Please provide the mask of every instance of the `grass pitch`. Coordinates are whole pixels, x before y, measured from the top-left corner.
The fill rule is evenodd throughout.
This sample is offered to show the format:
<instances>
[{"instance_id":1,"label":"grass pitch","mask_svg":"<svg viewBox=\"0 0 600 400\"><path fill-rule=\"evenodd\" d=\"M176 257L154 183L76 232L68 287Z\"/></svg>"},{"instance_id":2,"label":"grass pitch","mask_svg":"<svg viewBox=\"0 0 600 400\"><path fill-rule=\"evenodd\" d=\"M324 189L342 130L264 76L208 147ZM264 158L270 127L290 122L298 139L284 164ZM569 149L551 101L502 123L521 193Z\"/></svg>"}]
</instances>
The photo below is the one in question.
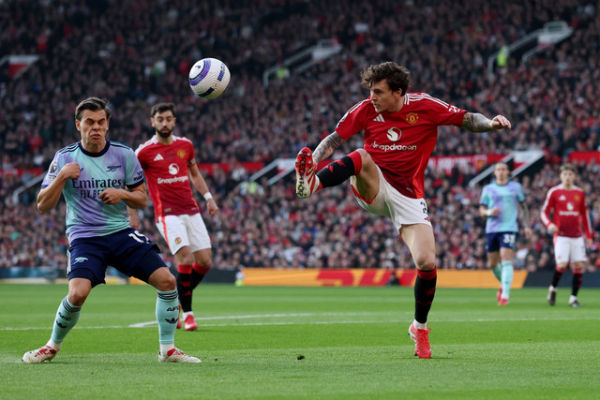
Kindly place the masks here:
<instances>
[{"instance_id":1,"label":"grass pitch","mask_svg":"<svg viewBox=\"0 0 600 400\"><path fill-rule=\"evenodd\" d=\"M569 289L559 290L557 305L551 308L546 303L544 289L513 290L510 306L500 308L496 304L494 290L438 289L430 318L433 359L421 360L413 356L413 345L406 332L413 315L413 289L397 287L373 288L295 288L204 285L195 290L194 307L200 329L195 332L177 331L175 344L188 353L200 357L204 363L191 365L157 363L158 337L154 314L155 291L147 286L102 286L95 288L84 306L79 322L66 338L62 349L52 362L27 366L20 361L24 352L43 345L49 337L57 306L66 293L66 285L0 285L0 399L404 399L596 399L600 390L598 368L600 364L600 290L584 289L579 295L583 308L573 309L566 306Z\"/></svg>"}]
</instances>

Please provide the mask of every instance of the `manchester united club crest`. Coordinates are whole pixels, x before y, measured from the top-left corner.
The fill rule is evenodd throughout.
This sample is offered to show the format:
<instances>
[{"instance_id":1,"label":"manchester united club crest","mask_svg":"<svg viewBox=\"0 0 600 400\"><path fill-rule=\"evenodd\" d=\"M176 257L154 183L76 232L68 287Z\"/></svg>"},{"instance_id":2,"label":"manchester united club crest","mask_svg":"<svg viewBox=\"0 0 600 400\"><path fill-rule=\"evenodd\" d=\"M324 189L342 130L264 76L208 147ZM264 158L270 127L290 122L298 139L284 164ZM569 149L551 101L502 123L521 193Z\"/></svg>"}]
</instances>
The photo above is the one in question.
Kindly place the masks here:
<instances>
[{"instance_id":1,"label":"manchester united club crest","mask_svg":"<svg viewBox=\"0 0 600 400\"><path fill-rule=\"evenodd\" d=\"M178 246L182 241L182 239L180 237L176 237L175 240L175 242Z\"/></svg>"},{"instance_id":2,"label":"manchester united club crest","mask_svg":"<svg viewBox=\"0 0 600 400\"><path fill-rule=\"evenodd\" d=\"M185 150L181 149L180 148L177 152L177 156L182 159L185 159L186 155L186 154Z\"/></svg>"},{"instance_id":3,"label":"manchester united club crest","mask_svg":"<svg viewBox=\"0 0 600 400\"><path fill-rule=\"evenodd\" d=\"M580 201L580 199L579 195L575 195L574 198L575 201L578 202Z\"/></svg>"},{"instance_id":4,"label":"manchester united club crest","mask_svg":"<svg viewBox=\"0 0 600 400\"><path fill-rule=\"evenodd\" d=\"M417 113L411 112L409 113L408 113L406 117L406 121L410 124L414 124L418 121L419 117Z\"/></svg>"}]
</instances>

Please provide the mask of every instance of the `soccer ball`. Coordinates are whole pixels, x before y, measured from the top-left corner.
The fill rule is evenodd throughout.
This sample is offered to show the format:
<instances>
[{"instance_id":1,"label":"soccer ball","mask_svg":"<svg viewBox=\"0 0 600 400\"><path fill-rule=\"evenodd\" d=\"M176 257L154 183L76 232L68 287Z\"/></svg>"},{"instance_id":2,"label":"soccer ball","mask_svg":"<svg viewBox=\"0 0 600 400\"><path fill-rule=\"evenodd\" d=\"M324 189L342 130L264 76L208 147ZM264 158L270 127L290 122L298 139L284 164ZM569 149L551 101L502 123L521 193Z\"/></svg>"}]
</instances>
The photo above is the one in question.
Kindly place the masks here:
<instances>
[{"instance_id":1,"label":"soccer ball","mask_svg":"<svg viewBox=\"0 0 600 400\"><path fill-rule=\"evenodd\" d=\"M220 60L213 58L205 58L196 62L191 68L189 72L189 86L196 95L208 99L214 99L220 96L226 89L230 80L230 73L228 67Z\"/></svg>"}]
</instances>

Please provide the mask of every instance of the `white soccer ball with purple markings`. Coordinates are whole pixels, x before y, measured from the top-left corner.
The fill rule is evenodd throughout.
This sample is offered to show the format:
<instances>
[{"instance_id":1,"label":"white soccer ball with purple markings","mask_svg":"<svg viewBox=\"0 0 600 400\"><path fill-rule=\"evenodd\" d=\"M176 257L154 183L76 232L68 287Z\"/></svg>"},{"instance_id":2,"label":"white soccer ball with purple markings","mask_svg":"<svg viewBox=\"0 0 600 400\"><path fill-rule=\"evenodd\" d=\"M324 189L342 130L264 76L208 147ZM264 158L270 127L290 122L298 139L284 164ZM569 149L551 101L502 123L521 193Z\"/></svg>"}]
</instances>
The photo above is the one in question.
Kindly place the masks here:
<instances>
[{"instance_id":1,"label":"white soccer ball with purple markings","mask_svg":"<svg viewBox=\"0 0 600 400\"><path fill-rule=\"evenodd\" d=\"M228 67L220 60L213 58L205 58L196 62L191 68L189 74L189 84L193 92L198 96L207 99L213 99L219 97L226 89L230 80L230 73Z\"/></svg>"}]
</instances>

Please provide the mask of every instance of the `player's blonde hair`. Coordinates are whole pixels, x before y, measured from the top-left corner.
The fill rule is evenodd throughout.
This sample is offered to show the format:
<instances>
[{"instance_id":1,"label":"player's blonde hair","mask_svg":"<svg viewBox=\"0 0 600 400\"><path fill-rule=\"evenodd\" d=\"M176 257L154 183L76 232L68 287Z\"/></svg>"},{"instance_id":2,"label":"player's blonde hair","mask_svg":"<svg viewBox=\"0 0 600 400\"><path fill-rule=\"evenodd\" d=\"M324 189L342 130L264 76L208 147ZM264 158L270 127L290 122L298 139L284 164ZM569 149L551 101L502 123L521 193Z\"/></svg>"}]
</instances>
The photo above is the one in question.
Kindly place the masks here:
<instances>
[{"instance_id":1,"label":"player's blonde hair","mask_svg":"<svg viewBox=\"0 0 600 400\"><path fill-rule=\"evenodd\" d=\"M566 164L561 165L559 171L561 173L564 171L570 171L574 173L575 174L577 174L577 171L574 165L569 163L564 163Z\"/></svg>"}]
</instances>

